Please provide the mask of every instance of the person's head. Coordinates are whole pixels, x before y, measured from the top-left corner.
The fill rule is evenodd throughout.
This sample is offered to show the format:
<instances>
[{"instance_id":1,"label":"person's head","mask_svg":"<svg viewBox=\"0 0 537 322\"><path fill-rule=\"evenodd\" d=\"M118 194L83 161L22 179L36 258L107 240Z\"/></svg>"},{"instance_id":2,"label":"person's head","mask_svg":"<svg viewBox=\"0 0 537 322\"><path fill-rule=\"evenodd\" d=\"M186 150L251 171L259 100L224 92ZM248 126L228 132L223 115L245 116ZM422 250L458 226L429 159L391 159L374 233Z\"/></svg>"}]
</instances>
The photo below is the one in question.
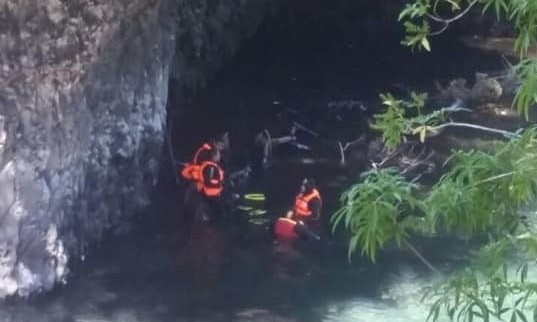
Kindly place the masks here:
<instances>
[{"instance_id":1,"label":"person's head","mask_svg":"<svg viewBox=\"0 0 537 322\"><path fill-rule=\"evenodd\" d=\"M312 191L316 188L316 184L314 180L314 179L306 177L306 178L303 179L300 190L303 193L308 193Z\"/></svg>"},{"instance_id":2,"label":"person's head","mask_svg":"<svg viewBox=\"0 0 537 322\"><path fill-rule=\"evenodd\" d=\"M210 152L210 159L211 161L216 163L220 162L221 158L221 154L219 150L217 149L212 149Z\"/></svg>"},{"instance_id":3,"label":"person's head","mask_svg":"<svg viewBox=\"0 0 537 322\"><path fill-rule=\"evenodd\" d=\"M224 132L224 133L217 137L213 140L213 144L216 148L218 150L222 152L223 151L228 151L230 148L230 141L228 132Z\"/></svg>"}]
</instances>

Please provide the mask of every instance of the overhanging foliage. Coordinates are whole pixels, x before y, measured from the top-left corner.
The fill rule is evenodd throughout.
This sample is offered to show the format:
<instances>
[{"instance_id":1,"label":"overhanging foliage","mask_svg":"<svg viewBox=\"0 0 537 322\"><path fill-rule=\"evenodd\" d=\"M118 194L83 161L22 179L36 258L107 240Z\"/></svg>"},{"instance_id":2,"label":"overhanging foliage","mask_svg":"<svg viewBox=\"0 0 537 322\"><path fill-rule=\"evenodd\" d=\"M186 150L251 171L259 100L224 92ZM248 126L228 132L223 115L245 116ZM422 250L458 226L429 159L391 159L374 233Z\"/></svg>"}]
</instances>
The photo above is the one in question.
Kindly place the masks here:
<instances>
[{"instance_id":1,"label":"overhanging foliage","mask_svg":"<svg viewBox=\"0 0 537 322\"><path fill-rule=\"evenodd\" d=\"M333 229L342 224L350 233L349 255L358 250L374 261L380 250L390 241L407 247L432 268L410 243L413 234L434 234L440 231L456 234L465 238L487 235L488 241L475 255L471 265L460 272L446 277L440 285L431 286L424 296L424 301L430 305L430 320L437 321L442 315L457 321L537 321L537 281L531 278L531 272L537 271L537 233L532 225L527 223L524 211L533 206L537 195L537 132L534 127L515 133L473 124L451 122L447 117L456 106L423 115L425 96L413 93L408 101L399 100L388 94L380 95L387 111L375 116L372 128L381 132L384 143L390 149L396 149L408 136L417 135L422 142L449 126L469 127L503 135L505 141L488 150L454 151L441 178L425 192L415 181L409 181L395 169L372 169L361 176L360 181L341 196L341 207L332 218ZM537 42L537 0L411 0L399 15L407 34L402 43L413 48L431 50L430 37L441 34L452 23L464 17L471 10L480 6L483 12L492 11L499 17L511 22L517 34L515 48L521 60L513 69L521 84L513 101L513 107L528 120L530 107L537 102L537 58L527 58L528 49Z\"/></svg>"}]
</instances>

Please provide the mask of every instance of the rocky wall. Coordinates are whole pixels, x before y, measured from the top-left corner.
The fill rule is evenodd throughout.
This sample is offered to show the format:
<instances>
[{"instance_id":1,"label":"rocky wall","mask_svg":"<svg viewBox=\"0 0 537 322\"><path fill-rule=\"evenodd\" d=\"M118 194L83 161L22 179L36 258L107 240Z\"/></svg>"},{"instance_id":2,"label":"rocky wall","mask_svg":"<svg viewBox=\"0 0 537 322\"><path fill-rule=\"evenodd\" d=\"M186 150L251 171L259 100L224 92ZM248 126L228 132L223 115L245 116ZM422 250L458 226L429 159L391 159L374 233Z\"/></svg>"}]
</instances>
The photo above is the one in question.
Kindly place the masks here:
<instances>
[{"instance_id":1,"label":"rocky wall","mask_svg":"<svg viewBox=\"0 0 537 322\"><path fill-rule=\"evenodd\" d=\"M0 4L0 299L12 295L26 296L37 291L48 290L58 283L67 281L70 263L84 255L89 244L99 239L111 228L118 227L147 205L149 193L156 182L165 124L170 75L186 89L204 82L208 74L214 71L221 62L235 51L241 38L253 32L263 17L266 7L262 0L7 0Z\"/></svg>"}]
</instances>

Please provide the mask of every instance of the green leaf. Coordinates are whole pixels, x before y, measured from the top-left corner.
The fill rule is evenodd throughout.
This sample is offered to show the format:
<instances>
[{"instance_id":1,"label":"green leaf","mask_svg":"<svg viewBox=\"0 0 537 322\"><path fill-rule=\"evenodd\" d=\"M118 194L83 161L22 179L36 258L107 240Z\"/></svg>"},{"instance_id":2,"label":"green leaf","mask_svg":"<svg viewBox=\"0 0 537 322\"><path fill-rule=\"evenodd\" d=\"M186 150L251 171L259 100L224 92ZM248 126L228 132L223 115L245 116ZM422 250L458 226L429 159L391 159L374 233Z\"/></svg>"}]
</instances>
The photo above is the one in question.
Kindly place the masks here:
<instances>
[{"instance_id":1,"label":"green leaf","mask_svg":"<svg viewBox=\"0 0 537 322\"><path fill-rule=\"evenodd\" d=\"M449 3L450 3L452 8L451 7L452 11L459 10L461 9L459 5L455 1L451 0L444 0Z\"/></svg>"},{"instance_id":2,"label":"green leaf","mask_svg":"<svg viewBox=\"0 0 537 322\"><path fill-rule=\"evenodd\" d=\"M519 318L524 322L528 322L526 315L520 310L519 309L515 309L517 310L515 311Z\"/></svg>"},{"instance_id":3,"label":"green leaf","mask_svg":"<svg viewBox=\"0 0 537 322\"><path fill-rule=\"evenodd\" d=\"M359 241L359 235L354 235L356 236L351 237L349 244L348 255L348 259L350 262L352 254L356 249ZM374 261L374 257L372 260Z\"/></svg>"},{"instance_id":4,"label":"green leaf","mask_svg":"<svg viewBox=\"0 0 537 322\"><path fill-rule=\"evenodd\" d=\"M528 266L526 262L523 266L521 274L521 283L525 283L526 279L527 281Z\"/></svg>"},{"instance_id":5,"label":"green leaf","mask_svg":"<svg viewBox=\"0 0 537 322\"><path fill-rule=\"evenodd\" d=\"M504 308L500 310L499 313L500 316L506 313L512 309L509 308Z\"/></svg>"},{"instance_id":6,"label":"green leaf","mask_svg":"<svg viewBox=\"0 0 537 322\"><path fill-rule=\"evenodd\" d=\"M420 142L424 143L426 138L427 131L426 127L422 127L422 129L420 131Z\"/></svg>"},{"instance_id":7,"label":"green leaf","mask_svg":"<svg viewBox=\"0 0 537 322\"><path fill-rule=\"evenodd\" d=\"M423 37L421 41L421 45L426 49L424 50L431 51L430 45L428 39L425 37Z\"/></svg>"}]
</instances>

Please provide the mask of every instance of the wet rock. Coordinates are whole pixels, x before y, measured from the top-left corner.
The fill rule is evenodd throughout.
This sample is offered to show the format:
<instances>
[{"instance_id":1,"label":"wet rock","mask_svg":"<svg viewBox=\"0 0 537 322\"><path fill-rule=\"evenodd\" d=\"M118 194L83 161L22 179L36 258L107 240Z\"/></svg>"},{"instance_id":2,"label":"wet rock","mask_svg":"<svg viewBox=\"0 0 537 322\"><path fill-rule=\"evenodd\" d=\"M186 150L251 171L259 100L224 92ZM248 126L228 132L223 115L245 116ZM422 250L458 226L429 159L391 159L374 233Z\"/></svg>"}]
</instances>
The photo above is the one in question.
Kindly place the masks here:
<instances>
[{"instance_id":1,"label":"wet rock","mask_svg":"<svg viewBox=\"0 0 537 322\"><path fill-rule=\"evenodd\" d=\"M497 77L491 77L483 73L475 73L475 81L472 86L469 86L467 80L463 78L452 79L447 86L443 87L438 83L435 84L439 92L440 99L446 103L450 104L458 100L465 102L463 103L476 104L499 101L498 100L504 92L504 90Z\"/></svg>"},{"instance_id":2,"label":"wet rock","mask_svg":"<svg viewBox=\"0 0 537 322\"><path fill-rule=\"evenodd\" d=\"M71 1L51 0L26 2L6 0L0 10L0 141L0 298L15 294L25 296L37 291L51 289L54 284L65 281L69 263L76 258L83 258L89 243L102 237L104 232L129 220L129 216L148 204L150 189L155 185L166 117L166 107L170 74L181 86L194 88L205 82L209 73L215 71L222 59L235 51L241 38L253 32L263 17L268 1L240 0L161 0ZM129 231L120 226L116 231Z\"/></svg>"},{"instance_id":3,"label":"wet rock","mask_svg":"<svg viewBox=\"0 0 537 322\"><path fill-rule=\"evenodd\" d=\"M440 152L426 145L416 141L407 141L402 143L399 147L392 151L385 146L381 139L378 138L369 142L367 150L367 157L370 163L369 168L383 168L394 167L399 169L400 173L410 178L415 178L419 176L434 176L437 172L441 168L447 157Z\"/></svg>"},{"instance_id":4,"label":"wet rock","mask_svg":"<svg viewBox=\"0 0 537 322\"><path fill-rule=\"evenodd\" d=\"M490 77L486 74L482 73L475 73L476 80L473 86L471 91L472 97L475 101L481 102L494 101L499 99L503 92L503 88L502 87L496 78Z\"/></svg>"}]
</instances>

